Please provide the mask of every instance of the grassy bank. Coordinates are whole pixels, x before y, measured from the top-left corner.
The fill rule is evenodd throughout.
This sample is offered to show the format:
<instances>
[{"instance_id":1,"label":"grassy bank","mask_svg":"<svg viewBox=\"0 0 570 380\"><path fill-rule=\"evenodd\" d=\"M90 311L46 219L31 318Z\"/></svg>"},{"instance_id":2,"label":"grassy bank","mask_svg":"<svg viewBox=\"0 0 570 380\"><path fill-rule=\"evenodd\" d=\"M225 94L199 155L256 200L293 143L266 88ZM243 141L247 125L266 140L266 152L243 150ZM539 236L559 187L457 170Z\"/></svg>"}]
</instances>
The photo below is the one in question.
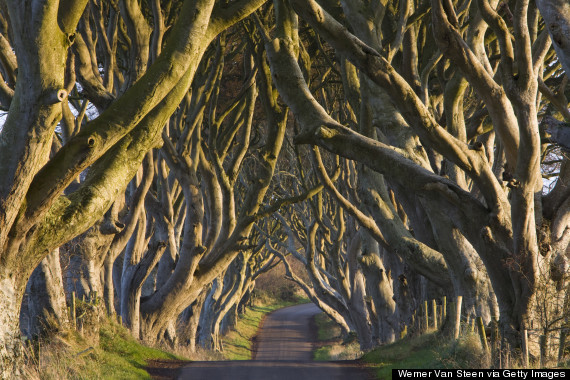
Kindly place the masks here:
<instances>
[{"instance_id":1,"label":"grassy bank","mask_svg":"<svg viewBox=\"0 0 570 380\"><path fill-rule=\"evenodd\" d=\"M144 346L130 336L128 330L112 321L106 320L101 326L98 345L93 342L87 340L78 333L73 331L61 334L54 338L49 342L42 342L33 349L29 349L29 363L26 369L26 378L33 379L150 379L149 374L144 369L149 360L184 359L176 355L160 350Z\"/></svg>"},{"instance_id":2,"label":"grassy bank","mask_svg":"<svg viewBox=\"0 0 570 380\"><path fill-rule=\"evenodd\" d=\"M314 320L317 330L317 341L316 348L313 354L316 361L343 360L352 360L360 357L362 353L355 335L350 335L347 337L342 337L340 327L323 312L315 316Z\"/></svg>"},{"instance_id":3,"label":"grassy bank","mask_svg":"<svg viewBox=\"0 0 570 380\"><path fill-rule=\"evenodd\" d=\"M26 368L25 379L32 379L152 379L145 369L150 361L181 360L210 360L214 359L245 360L251 359L253 347L253 339L265 315L277 309L307 301L298 297L285 301L279 301L269 298L258 300L256 306L248 307L245 313L239 317L236 328L224 336L223 341L224 352L220 353L201 351L191 354L185 354L188 358L158 349L145 346L130 336L129 331L112 320L105 319L102 323L99 334L99 342L90 341L75 331L61 333L47 341L42 341L33 347L28 347L29 363Z\"/></svg>"},{"instance_id":4,"label":"grassy bank","mask_svg":"<svg viewBox=\"0 0 570 380\"><path fill-rule=\"evenodd\" d=\"M430 333L412 338L405 338L394 343L380 347L364 355L361 359L375 369L376 374L379 379L391 379L392 369L420 369L424 368L437 369L470 368L489 368L490 362L490 356L484 353L481 347L478 336L470 334L460 337L457 341L444 337L439 333Z\"/></svg>"},{"instance_id":5,"label":"grassy bank","mask_svg":"<svg viewBox=\"0 0 570 380\"><path fill-rule=\"evenodd\" d=\"M253 297L253 306L246 308L246 312L238 318L237 326L222 338L224 351L220 353L197 348L195 352L191 352L185 347L178 347L172 352L148 347L130 336L129 331L114 321L103 317L97 339L84 337L75 330L61 331L54 336L28 345L26 349L28 358L28 363L24 370L26 379L151 379L145 368L149 365L160 369L178 365L173 361L188 360L246 360L252 358L253 340L265 315L277 309L305 302L294 285L283 278L282 274L272 272L263 275Z\"/></svg>"},{"instance_id":6,"label":"grassy bank","mask_svg":"<svg viewBox=\"0 0 570 380\"><path fill-rule=\"evenodd\" d=\"M359 351L358 343L354 337L342 340L340 328L323 313L316 316L315 320L319 342L314 354L315 360L348 360L358 358L372 368L378 379L392 379L392 369L410 369L435 368L439 369L452 368L488 368L490 361L489 356L482 351L478 336L471 334L464 335L457 341L444 337L439 333L434 332L411 338L405 338L394 343L381 346L365 354Z\"/></svg>"},{"instance_id":7,"label":"grassy bank","mask_svg":"<svg viewBox=\"0 0 570 380\"><path fill-rule=\"evenodd\" d=\"M431 334L426 334L416 338L407 339L403 339L394 343L376 349L363 355L362 360L376 370L375 373L379 379L390 379L392 374L392 369L423 368L433 368L438 360L436 352L437 339L433 333Z\"/></svg>"}]
</instances>

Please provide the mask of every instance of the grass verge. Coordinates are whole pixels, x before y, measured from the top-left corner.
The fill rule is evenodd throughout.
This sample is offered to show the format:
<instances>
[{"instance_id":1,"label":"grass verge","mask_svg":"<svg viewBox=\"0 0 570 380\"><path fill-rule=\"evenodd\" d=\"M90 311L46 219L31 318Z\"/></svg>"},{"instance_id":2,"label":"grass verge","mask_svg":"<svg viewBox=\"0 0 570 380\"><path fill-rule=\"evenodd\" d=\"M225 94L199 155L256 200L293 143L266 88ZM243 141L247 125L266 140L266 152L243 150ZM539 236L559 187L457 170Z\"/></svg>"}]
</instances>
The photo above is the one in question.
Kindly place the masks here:
<instances>
[{"instance_id":1,"label":"grass verge","mask_svg":"<svg viewBox=\"0 0 570 380\"><path fill-rule=\"evenodd\" d=\"M358 358L362 355L356 336L352 334L343 338L341 335L342 332L340 327L324 313L320 313L315 316L314 321L317 332L317 346L313 354L315 361L346 360L352 360Z\"/></svg>"},{"instance_id":2,"label":"grass verge","mask_svg":"<svg viewBox=\"0 0 570 380\"><path fill-rule=\"evenodd\" d=\"M149 364L162 363L158 367L169 368L169 363L176 367L176 362L189 360L181 356L158 349L145 346L132 337L129 331L112 320L105 318L100 327L98 344L88 340L75 331L61 332L49 341L36 342L34 347L29 347L29 362L25 369L25 378L30 380L41 379L49 380L54 379L125 379L152 379L146 369ZM190 354L194 360L210 360L214 359L243 360L251 359L253 347L253 340L265 315L280 308L306 302L306 300L296 296L288 301L278 301L265 297L258 306L248 307L246 313L240 316L236 327L223 338L224 353L200 352Z\"/></svg>"},{"instance_id":3,"label":"grass verge","mask_svg":"<svg viewBox=\"0 0 570 380\"><path fill-rule=\"evenodd\" d=\"M361 359L375 370L378 379L392 379L392 369L422 369L489 368L490 362L490 356L484 353L476 335L471 333L460 337L457 341L444 337L439 333L434 332L411 338L405 338L394 343L380 347L364 355Z\"/></svg>"},{"instance_id":4,"label":"grass verge","mask_svg":"<svg viewBox=\"0 0 570 380\"><path fill-rule=\"evenodd\" d=\"M103 326L100 335L100 367L106 378L135 379L151 379L150 375L146 372L145 368L149 360L158 360L162 359L181 360L185 358L158 349L145 346L141 344L129 335L128 331L116 324Z\"/></svg>"},{"instance_id":5,"label":"grass verge","mask_svg":"<svg viewBox=\"0 0 570 380\"><path fill-rule=\"evenodd\" d=\"M127 329L107 319L101 326L98 346L93 345L76 332L68 332L54 339L48 343L41 344L39 350L35 350L26 369L26 378L33 379L134 379L152 379L145 369L150 360L181 360L181 357L158 349L146 347L131 337Z\"/></svg>"},{"instance_id":6,"label":"grass verge","mask_svg":"<svg viewBox=\"0 0 570 380\"><path fill-rule=\"evenodd\" d=\"M376 349L363 355L362 360L373 368L376 375L379 379L392 379L392 369L403 369L414 368L418 369L425 368L434 368L437 358L436 352L434 350L434 345L438 342L434 333L429 333L415 338L405 338L392 344L386 345Z\"/></svg>"},{"instance_id":7,"label":"grass verge","mask_svg":"<svg viewBox=\"0 0 570 380\"><path fill-rule=\"evenodd\" d=\"M318 340L317 348L314 353L314 360L349 360L358 358L375 372L377 379L392 379L392 369L425 369L480 368L488 368L490 364L490 356L483 352L477 334L467 333L456 341L445 337L441 333L433 332L411 338L407 337L391 344L384 345L364 354L360 351L356 337L352 335L342 340L340 328L326 314L322 313L315 317L315 322Z\"/></svg>"}]
</instances>

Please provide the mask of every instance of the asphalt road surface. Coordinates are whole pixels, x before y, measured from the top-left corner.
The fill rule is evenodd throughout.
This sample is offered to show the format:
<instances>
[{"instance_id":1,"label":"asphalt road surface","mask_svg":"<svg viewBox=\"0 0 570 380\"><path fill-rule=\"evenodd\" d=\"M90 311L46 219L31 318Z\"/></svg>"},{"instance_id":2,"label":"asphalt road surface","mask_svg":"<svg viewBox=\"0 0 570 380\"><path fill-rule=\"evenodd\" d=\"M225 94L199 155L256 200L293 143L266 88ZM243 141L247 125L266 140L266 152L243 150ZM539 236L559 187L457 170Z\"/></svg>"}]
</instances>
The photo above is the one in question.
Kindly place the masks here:
<instances>
[{"instance_id":1,"label":"asphalt road surface","mask_svg":"<svg viewBox=\"0 0 570 380\"><path fill-rule=\"evenodd\" d=\"M304 304L277 310L267 316L260 330L257 340L257 348L254 361L227 361L193 362L181 369L177 379L196 380L291 380L334 380L371 379L369 373L354 362L312 362L312 340L313 334L310 330L310 319L321 311L314 304Z\"/></svg>"}]
</instances>

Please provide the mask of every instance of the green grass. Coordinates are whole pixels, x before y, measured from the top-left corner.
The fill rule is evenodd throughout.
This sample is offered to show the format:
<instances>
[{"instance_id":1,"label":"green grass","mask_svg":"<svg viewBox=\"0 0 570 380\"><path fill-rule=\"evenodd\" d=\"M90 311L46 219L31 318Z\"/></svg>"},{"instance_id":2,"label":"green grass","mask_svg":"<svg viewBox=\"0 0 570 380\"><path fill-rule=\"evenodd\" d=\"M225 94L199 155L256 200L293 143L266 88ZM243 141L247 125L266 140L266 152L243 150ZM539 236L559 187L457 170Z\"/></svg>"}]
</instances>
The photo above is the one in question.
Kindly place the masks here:
<instances>
[{"instance_id":1,"label":"green grass","mask_svg":"<svg viewBox=\"0 0 570 380\"><path fill-rule=\"evenodd\" d=\"M328 361L331 359L331 355L330 350L331 352L331 347L329 346L326 346L318 348L313 352L313 360L316 361Z\"/></svg>"},{"instance_id":2,"label":"green grass","mask_svg":"<svg viewBox=\"0 0 570 380\"><path fill-rule=\"evenodd\" d=\"M251 360L253 351L253 339L257 333L259 326L265 315L280 308L306 302L305 299L299 298L294 301L279 301L273 300L268 305L248 307L245 313L239 317L236 327L227 333L223 338L223 350L222 354L226 360Z\"/></svg>"},{"instance_id":3,"label":"green grass","mask_svg":"<svg viewBox=\"0 0 570 380\"><path fill-rule=\"evenodd\" d=\"M107 379L150 379L150 377L144 368L147 364L147 360L158 359L184 359L180 357L160 350L142 345L129 335L127 331L115 324L110 325L103 325L100 334L100 347L96 354L101 374Z\"/></svg>"},{"instance_id":4,"label":"green grass","mask_svg":"<svg viewBox=\"0 0 570 380\"><path fill-rule=\"evenodd\" d=\"M340 327L330 318L324 313L320 313L315 316L315 321L317 328L317 339L320 341L327 341L335 339L340 339L341 331Z\"/></svg>"},{"instance_id":5,"label":"green grass","mask_svg":"<svg viewBox=\"0 0 570 380\"><path fill-rule=\"evenodd\" d=\"M353 335L343 340L340 335L340 328L324 313L315 316L318 338L322 347L317 348L314 353L314 360L318 361L352 359L361 357L362 361L372 368L379 379L392 379L392 369L463 368L488 368L490 357L482 352L477 334L466 334L456 341L443 337L440 333L432 332L416 337L411 338L407 337L391 344L381 346L363 355L359 350L358 343Z\"/></svg>"},{"instance_id":6,"label":"green grass","mask_svg":"<svg viewBox=\"0 0 570 380\"><path fill-rule=\"evenodd\" d=\"M315 315L314 320L317 327L317 340L324 343L325 345L315 349L313 353L313 359L316 361L326 361L331 360L332 357L331 352L333 344L338 344L340 340L341 329L335 322L324 313Z\"/></svg>"},{"instance_id":7,"label":"green grass","mask_svg":"<svg viewBox=\"0 0 570 380\"><path fill-rule=\"evenodd\" d=\"M437 345L437 339L434 333L429 333L416 338L405 338L392 344L386 345L365 354L361 359L375 369L376 374L379 379L392 379L392 369L423 368L434 368L438 358L433 346Z\"/></svg>"},{"instance_id":8,"label":"green grass","mask_svg":"<svg viewBox=\"0 0 570 380\"><path fill-rule=\"evenodd\" d=\"M382 379L392 379L392 369L417 369L436 368L441 369L464 368L488 368L490 363L489 355L483 352L476 335L470 334L461 337L457 341L442 337L440 333L431 332L414 338L405 338L394 343L380 347L364 355L361 359L375 369L377 378Z\"/></svg>"},{"instance_id":9,"label":"green grass","mask_svg":"<svg viewBox=\"0 0 570 380\"><path fill-rule=\"evenodd\" d=\"M354 334L344 338L341 336L342 330L333 320L324 313L320 313L315 316L315 323L317 327L317 339L320 343L320 347L316 348L313 353L313 360L318 361L343 360L351 360L360 357L361 353L359 345Z\"/></svg>"},{"instance_id":10,"label":"green grass","mask_svg":"<svg viewBox=\"0 0 570 380\"><path fill-rule=\"evenodd\" d=\"M41 346L39 359L32 360L27 369L28 378L55 379L115 379L119 380L152 379L144 369L150 359L184 359L178 356L156 349L144 346L130 336L128 330L111 321L104 321L101 326L98 346L86 341L78 332L68 332L63 338L54 340Z\"/></svg>"}]
</instances>

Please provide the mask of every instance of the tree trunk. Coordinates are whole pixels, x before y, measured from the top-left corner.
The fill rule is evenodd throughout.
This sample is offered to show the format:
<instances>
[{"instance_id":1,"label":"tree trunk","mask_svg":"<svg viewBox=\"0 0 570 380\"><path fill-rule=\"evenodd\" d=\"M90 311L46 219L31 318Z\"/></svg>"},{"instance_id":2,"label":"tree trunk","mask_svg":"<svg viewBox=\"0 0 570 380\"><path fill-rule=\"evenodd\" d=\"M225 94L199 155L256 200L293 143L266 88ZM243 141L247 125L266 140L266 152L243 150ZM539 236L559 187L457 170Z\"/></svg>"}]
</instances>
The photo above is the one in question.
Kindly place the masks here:
<instances>
[{"instance_id":1,"label":"tree trunk","mask_svg":"<svg viewBox=\"0 0 570 380\"><path fill-rule=\"evenodd\" d=\"M190 352L195 352L196 347L199 324L200 315L206 299L207 292L203 291L199 296L183 313L181 318L183 326L183 331L181 335L182 343L186 345Z\"/></svg>"},{"instance_id":2,"label":"tree trunk","mask_svg":"<svg viewBox=\"0 0 570 380\"><path fill-rule=\"evenodd\" d=\"M59 331L66 328L68 323L68 316L62 278L62 272L59 259L59 248L51 252L40 264L34 271L28 282L26 291L27 295L28 323L26 334L29 338L35 338L47 334Z\"/></svg>"},{"instance_id":3,"label":"tree trunk","mask_svg":"<svg viewBox=\"0 0 570 380\"><path fill-rule=\"evenodd\" d=\"M222 335L226 334L237 325L238 317L238 304L234 304L222 320L220 331L221 331Z\"/></svg>"},{"instance_id":4,"label":"tree trunk","mask_svg":"<svg viewBox=\"0 0 570 380\"><path fill-rule=\"evenodd\" d=\"M70 292L74 291L78 298L87 297L94 292L100 295L103 295L102 276L102 266L106 255L115 235L118 231L118 227L107 216L86 232L65 245L67 255L69 255L69 264L66 275L66 290Z\"/></svg>"},{"instance_id":5,"label":"tree trunk","mask_svg":"<svg viewBox=\"0 0 570 380\"><path fill-rule=\"evenodd\" d=\"M103 298L104 302L108 315L112 316L116 314L115 303L115 289L113 275L114 266L114 262L117 258L113 258L111 254L107 254L103 265L101 274L102 278L101 282L103 287Z\"/></svg>"},{"instance_id":6,"label":"tree trunk","mask_svg":"<svg viewBox=\"0 0 570 380\"><path fill-rule=\"evenodd\" d=\"M18 378L24 374L21 371L23 364L23 344L20 334L19 319L21 302L25 287L9 268L3 267L0 271L0 378L5 379Z\"/></svg>"},{"instance_id":7,"label":"tree trunk","mask_svg":"<svg viewBox=\"0 0 570 380\"><path fill-rule=\"evenodd\" d=\"M140 310L142 287L154 267L155 267L166 248L166 243L161 241L154 241L147 245L145 237L146 223L145 213L141 213L136 229L127 246L124 257L123 270L121 278L121 313L125 326L129 328L133 336L138 339L141 333L141 321ZM173 323L169 325L168 338L172 343L176 340L176 330L172 327Z\"/></svg>"},{"instance_id":8,"label":"tree trunk","mask_svg":"<svg viewBox=\"0 0 570 380\"><path fill-rule=\"evenodd\" d=\"M371 317L365 301L365 278L361 271L357 271L353 280L353 285L352 296L350 300L350 309L356 332L360 345L360 349L364 351L370 350L372 348L376 345L376 333L373 334L371 330L372 323L370 319Z\"/></svg>"},{"instance_id":9,"label":"tree trunk","mask_svg":"<svg viewBox=\"0 0 570 380\"><path fill-rule=\"evenodd\" d=\"M165 252L159 262L156 277L156 288L162 287L169 279L175 269L178 253L174 230L174 226L169 222L158 220L156 224L156 234L158 239L162 241L168 241L169 243Z\"/></svg>"},{"instance_id":10,"label":"tree trunk","mask_svg":"<svg viewBox=\"0 0 570 380\"><path fill-rule=\"evenodd\" d=\"M136 339L140 339L140 304L141 288L136 286L134 282L134 277L136 273L137 264L142 256L142 251L144 247L146 223L146 217L142 213L138 219L137 226L127 245L124 257L121 280L121 296L120 300L121 308L121 314L124 326L128 328Z\"/></svg>"},{"instance_id":11,"label":"tree trunk","mask_svg":"<svg viewBox=\"0 0 570 380\"><path fill-rule=\"evenodd\" d=\"M219 311L218 308L218 300L222 293L223 282L221 278L217 278L212 284L212 286L207 296L201 311L199 322L200 329L197 341L200 346L207 349L215 349L214 328L214 322Z\"/></svg>"},{"instance_id":12,"label":"tree trunk","mask_svg":"<svg viewBox=\"0 0 570 380\"><path fill-rule=\"evenodd\" d=\"M393 342L397 337L399 331L398 318L392 285L392 280L391 276L387 271L376 252L370 252L365 255L362 255L359 260L366 278L367 294L372 300L375 306L376 316L378 319L378 330L376 333L381 344Z\"/></svg>"}]
</instances>

